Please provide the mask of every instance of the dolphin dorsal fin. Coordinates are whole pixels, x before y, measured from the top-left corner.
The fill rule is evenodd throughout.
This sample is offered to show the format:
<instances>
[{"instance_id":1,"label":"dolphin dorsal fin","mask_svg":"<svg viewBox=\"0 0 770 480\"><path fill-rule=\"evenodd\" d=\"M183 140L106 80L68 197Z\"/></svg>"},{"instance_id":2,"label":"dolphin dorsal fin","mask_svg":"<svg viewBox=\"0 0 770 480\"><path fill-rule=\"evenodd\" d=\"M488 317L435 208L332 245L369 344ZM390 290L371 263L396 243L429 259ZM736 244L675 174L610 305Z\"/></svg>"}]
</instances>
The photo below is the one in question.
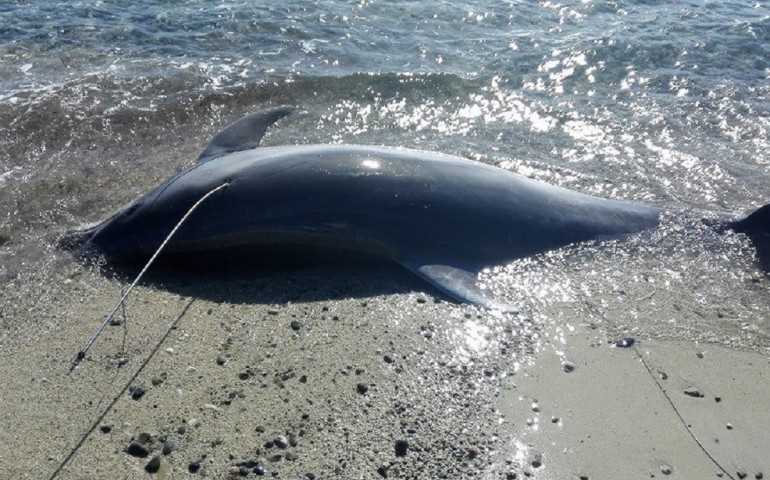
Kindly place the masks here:
<instances>
[{"instance_id":1,"label":"dolphin dorsal fin","mask_svg":"<svg viewBox=\"0 0 770 480\"><path fill-rule=\"evenodd\" d=\"M256 148L268 127L294 110L292 106L280 106L251 114L231 124L215 136L209 143L198 158L198 163L204 163L230 153Z\"/></svg>"}]
</instances>

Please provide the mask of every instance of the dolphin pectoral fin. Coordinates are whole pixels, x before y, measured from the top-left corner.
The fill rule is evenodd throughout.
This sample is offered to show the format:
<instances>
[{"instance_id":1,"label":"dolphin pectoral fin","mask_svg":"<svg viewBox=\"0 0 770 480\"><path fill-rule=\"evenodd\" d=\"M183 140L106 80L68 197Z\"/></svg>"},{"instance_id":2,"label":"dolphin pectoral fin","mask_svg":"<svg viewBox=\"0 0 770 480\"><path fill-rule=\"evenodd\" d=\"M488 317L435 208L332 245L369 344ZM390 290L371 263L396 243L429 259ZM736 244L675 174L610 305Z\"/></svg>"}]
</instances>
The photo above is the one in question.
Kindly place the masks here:
<instances>
[{"instance_id":1,"label":"dolphin pectoral fin","mask_svg":"<svg viewBox=\"0 0 770 480\"><path fill-rule=\"evenodd\" d=\"M216 135L198 157L198 163L203 163L234 152L257 148L268 127L294 110L292 106L280 106L251 114L233 123Z\"/></svg>"},{"instance_id":2,"label":"dolphin pectoral fin","mask_svg":"<svg viewBox=\"0 0 770 480\"><path fill-rule=\"evenodd\" d=\"M442 292L454 299L464 303L468 303L508 313L519 313L519 309L513 305L497 300L486 295L478 284L477 274L455 267L447 265L424 265L414 266L408 263L401 263L406 267L427 281Z\"/></svg>"}]
</instances>

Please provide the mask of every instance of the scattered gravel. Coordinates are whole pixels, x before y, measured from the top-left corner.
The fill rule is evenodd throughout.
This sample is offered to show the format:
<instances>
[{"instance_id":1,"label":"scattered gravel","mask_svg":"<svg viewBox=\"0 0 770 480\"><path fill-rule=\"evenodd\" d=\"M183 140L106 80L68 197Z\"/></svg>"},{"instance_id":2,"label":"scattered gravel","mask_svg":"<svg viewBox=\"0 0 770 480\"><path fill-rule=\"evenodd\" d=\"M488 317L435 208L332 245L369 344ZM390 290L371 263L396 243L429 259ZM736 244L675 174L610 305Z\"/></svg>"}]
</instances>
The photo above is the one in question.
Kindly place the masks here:
<instances>
[{"instance_id":1,"label":"scattered gravel","mask_svg":"<svg viewBox=\"0 0 770 480\"><path fill-rule=\"evenodd\" d=\"M689 387L684 390L684 394L688 396L696 398L701 398L705 396L696 388L694 387Z\"/></svg>"}]
</instances>

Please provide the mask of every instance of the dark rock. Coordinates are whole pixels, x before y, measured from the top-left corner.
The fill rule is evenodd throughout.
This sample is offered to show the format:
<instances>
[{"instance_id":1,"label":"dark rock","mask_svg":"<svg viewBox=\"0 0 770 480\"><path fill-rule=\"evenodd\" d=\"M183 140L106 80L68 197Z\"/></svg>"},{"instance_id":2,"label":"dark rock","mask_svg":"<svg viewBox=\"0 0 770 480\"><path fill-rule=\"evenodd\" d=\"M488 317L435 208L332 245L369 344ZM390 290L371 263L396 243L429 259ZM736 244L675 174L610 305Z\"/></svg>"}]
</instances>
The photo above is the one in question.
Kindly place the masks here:
<instances>
[{"instance_id":1,"label":"dark rock","mask_svg":"<svg viewBox=\"0 0 770 480\"><path fill-rule=\"evenodd\" d=\"M143 387L139 386L133 386L129 388L129 392L131 393L131 398L136 401L140 400L144 395L145 395L146 391Z\"/></svg>"},{"instance_id":2,"label":"dark rock","mask_svg":"<svg viewBox=\"0 0 770 480\"><path fill-rule=\"evenodd\" d=\"M369 388L369 387L367 384L363 383L358 383L356 387L358 393L364 395L362 394L366 394Z\"/></svg>"},{"instance_id":3,"label":"dark rock","mask_svg":"<svg viewBox=\"0 0 770 480\"><path fill-rule=\"evenodd\" d=\"M196 473L200 470L201 466L201 462L199 461L193 461L188 464L188 471L191 473Z\"/></svg>"},{"instance_id":4,"label":"dark rock","mask_svg":"<svg viewBox=\"0 0 770 480\"><path fill-rule=\"evenodd\" d=\"M112 425L107 425L105 424L100 426L100 431L105 434L110 433L112 429Z\"/></svg>"},{"instance_id":5,"label":"dark rock","mask_svg":"<svg viewBox=\"0 0 770 480\"><path fill-rule=\"evenodd\" d=\"M698 389L693 387L690 387L684 390L684 394L693 397L697 398L701 398L704 396Z\"/></svg>"},{"instance_id":6,"label":"dark rock","mask_svg":"<svg viewBox=\"0 0 770 480\"><path fill-rule=\"evenodd\" d=\"M302 322L295 320L293 321L292 321L290 325L293 330L296 331L297 331L304 327L304 325Z\"/></svg>"},{"instance_id":7,"label":"dark rock","mask_svg":"<svg viewBox=\"0 0 770 480\"><path fill-rule=\"evenodd\" d=\"M397 457L402 457L406 456L408 448L408 441L404 440L397 440L395 443L395 453Z\"/></svg>"},{"instance_id":8,"label":"dark rock","mask_svg":"<svg viewBox=\"0 0 770 480\"><path fill-rule=\"evenodd\" d=\"M159 470L161 465L161 461L160 457L156 456L154 456L145 466L145 470L149 473L157 473Z\"/></svg>"},{"instance_id":9,"label":"dark rock","mask_svg":"<svg viewBox=\"0 0 770 480\"><path fill-rule=\"evenodd\" d=\"M136 442L132 442L125 450L125 452L132 456L139 458L143 458L149 456L149 450L144 446Z\"/></svg>"},{"instance_id":10,"label":"dark rock","mask_svg":"<svg viewBox=\"0 0 770 480\"><path fill-rule=\"evenodd\" d=\"M162 451L163 455L169 455L174 451L175 447L173 443L167 441L163 443Z\"/></svg>"},{"instance_id":11,"label":"dark rock","mask_svg":"<svg viewBox=\"0 0 770 480\"><path fill-rule=\"evenodd\" d=\"M224 366L227 362L227 358L225 356L221 355L220 355L216 357L216 364L220 366Z\"/></svg>"},{"instance_id":12,"label":"dark rock","mask_svg":"<svg viewBox=\"0 0 770 480\"><path fill-rule=\"evenodd\" d=\"M288 448L289 444L289 443L288 439L284 436L277 436L273 441L276 446L282 449Z\"/></svg>"},{"instance_id":13,"label":"dark rock","mask_svg":"<svg viewBox=\"0 0 770 480\"><path fill-rule=\"evenodd\" d=\"M622 339L615 342L615 346L621 348L628 348L635 344L635 339L632 337L628 337L623 339Z\"/></svg>"}]
</instances>

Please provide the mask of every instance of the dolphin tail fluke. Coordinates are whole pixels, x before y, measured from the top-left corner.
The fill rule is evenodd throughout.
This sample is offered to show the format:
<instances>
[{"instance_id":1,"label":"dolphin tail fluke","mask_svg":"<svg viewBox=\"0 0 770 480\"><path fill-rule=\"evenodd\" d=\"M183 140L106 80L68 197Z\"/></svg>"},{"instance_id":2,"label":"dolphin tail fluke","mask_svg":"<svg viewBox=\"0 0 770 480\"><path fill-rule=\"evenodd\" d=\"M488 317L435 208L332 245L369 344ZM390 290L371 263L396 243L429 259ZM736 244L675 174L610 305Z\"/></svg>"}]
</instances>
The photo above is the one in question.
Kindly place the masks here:
<instances>
[{"instance_id":1,"label":"dolphin tail fluke","mask_svg":"<svg viewBox=\"0 0 770 480\"><path fill-rule=\"evenodd\" d=\"M770 272L770 204L766 204L753 212L744 218L730 223L729 228L736 232L746 234L751 240L757 250L759 261L764 271Z\"/></svg>"},{"instance_id":2,"label":"dolphin tail fluke","mask_svg":"<svg viewBox=\"0 0 770 480\"><path fill-rule=\"evenodd\" d=\"M515 306L493 298L487 295L478 284L478 279L476 274L459 268L447 265L416 265L411 262L400 262L407 268L427 281L443 293L460 302L472 304L507 313L519 313L519 309Z\"/></svg>"}]
</instances>

